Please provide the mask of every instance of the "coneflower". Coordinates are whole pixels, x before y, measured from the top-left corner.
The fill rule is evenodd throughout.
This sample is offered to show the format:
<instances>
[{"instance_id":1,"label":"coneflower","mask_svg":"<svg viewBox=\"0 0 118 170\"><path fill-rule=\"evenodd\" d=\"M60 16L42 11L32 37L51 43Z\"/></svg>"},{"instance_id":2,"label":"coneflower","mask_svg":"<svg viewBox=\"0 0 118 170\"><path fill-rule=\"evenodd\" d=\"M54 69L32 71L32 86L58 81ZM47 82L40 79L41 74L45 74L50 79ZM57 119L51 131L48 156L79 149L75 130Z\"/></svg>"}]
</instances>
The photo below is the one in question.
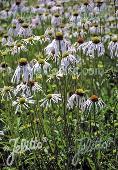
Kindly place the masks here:
<instances>
[{"instance_id":1,"label":"coneflower","mask_svg":"<svg viewBox=\"0 0 118 170\"><path fill-rule=\"evenodd\" d=\"M118 38L117 37L113 37L112 40L111 42L110 40L110 44L109 42L108 48L110 52L110 57L113 58L118 57Z\"/></svg>"},{"instance_id":2,"label":"coneflower","mask_svg":"<svg viewBox=\"0 0 118 170\"><path fill-rule=\"evenodd\" d=\"M21 94L26 96L27 97L33 96L31 95L34 94L37 92L38 92L42 91L42 87L38 84L39 83L33 80L31 80L27 82L23 82L18 85L17 86L14 91L14 94L17 95L21 93Z\"/></svg>"},{"instance_id":3,"label":"coneflower","mask_svg":"<svg viewBox=\"0 0 118 170\"><path fill-rule=\"evenodd\" d=\"M14 96L13 91L14 88L10 86L4 86L4 87L0 89L0 93L1 93L2 100L7 100L7 101L11 100L13 96Z\"/></svg>"},{"instance_id":4,"label":"coneflower","mask_svg":"<svg viewBox=\"0 0 118 170\"><path fill-rule=\"evenodd\" d=\"M73 56L75 55L70 54L67 52L65 52L62 56L60 67L62 69L67 70L69 66L72 67L74 67L78 62L79 64L79 60L77 60L77 57Z\"/></svg>"},{"instance_id":5,"label":"coneflower","mask_svg":"<svg viewBox=\"0 0 118 170\"><path fill-rule=\"evenodd\" d=\"M19 30L18 35L25 37L24 38L32 36L32 30L27 23L23 23L20 29Z\"/></svg>"},{"instance_id":6,"label":"coneflower","mask_svg":"<svg viewBox=\"0 0 118 170\"><path fill-rule=\"evenodd\" d=\"M18 84L20 81L22 76L22 80L26 82L28 82L31 78L32 73L31 72L31 68L26 58L21 58L19 61L19 63L16 69L11 81L14 83L16 82Z\"/></svg>"},{"instance_id":7,"label":"coneflower","mask_svg":"<svg viewBox=\"0 0 118 170\"><path fill-rule=\"evenodd\" d=\"M11 44L12 42L13 44L13 38L12 37L7 35L8 34L5 34L2 39L2 45L4 46L5 45L10 46Z\"/></svg>"},{"instance_id":8,"label":"coneflower","mask_svg":"<svg viewBox=\"0 0 118 170\"><path fill-rule=\"evenodd\" d=\"M12 49L11 50L11 54L13 55L18 54L22 51L27 51L27 49L24 45L20 43L15 43L17 44L14 44Z\"/></svg>"},{"instance_id":9,"label":"coneflower","mask_svg":"<svg viewBox=\"0 0 118 170\"><path fill-rule=\"evenodd\" d=\"M71 43L65 39L62 32L56 32L55 38L45 49L47 55L51 55L51 54L53 50L55 54L55 58L57 58L57 55L58 57L61 52L61 54L67 51L71 52L76 49L73 49Z\"/></svg>"},{"instance_id":10,"label":"coneflower","mask_svg":"<svg viewBox=\"0 0 118 170\"><path fill-rule=\"evenodd\" d=\"M105 51L105 49L103 43L101 42L99 37L94 37L93 36L92 41L89 41L84 43L80 45L78 49L81 50L82 48L83 53L90 56L91 57L95 57L99 56L97 57L104 55Z\"/></svg>"},{"instance_id":11,"label":"coneflower","mask_svg":"<svg viewBox=\"0 0 118 170\"><path fill-rule=\"evenodd\" d=\"M40 106L43 107L47 108L52 106L52 104L58 104L61 100L62 102L61 94L47 94L49 95L45 96L45 98L39 101L41 104Z\"/></svg>"},{"instance_id":12,"label":"coneflower","mask_svg":"<svg viewBox=\"0 0 118 170\"><path fill-rule=\"evenodd\" d=\"M54 27L58 27L61 23L61 18L59 14L57 13L56 12L52 18L51 23Z\"/></svg>"},{"instance_id":13,"label":"coneflower","mask_svg":"<svg viewBox=\"0 0 118 170\"><path fill-rule=\"evenodd\" d=\"M85 103L83 105L83 110L86 111L91 112L93 108L94 105L95 107L95 111L97 112L104 107L105 107L105 104L102 99L95 95L92 95L89 99L88 98L86 102L85 100Z\"/></svg>"},{"instance_id":14,"label":"coneflower","mask_svg":"<svg viewBox=\"0 0 118 170\"><path fill-rule=\"evenodd\" d=\"M77 89L74 94L72 94L69 98L67 102L67 108L69 109L73 109L75 107L79 107L81 110L83 107L83 105L86 99L86 94L84 90L82 89Z\"/></svg>"},{"instance_id":15,"label":"coneflower","mask_svg":"<svg viewBox=\"0 0 118 170\"><path fill-rule=\"evenodd\" d=\"M39 74L43 72L45 74L46 74L50 71L51 65L51 64L46 61L44 60L46 59L39 58L38 61L35 59L31 61L32 73L34 73L34 75L38 73Z\"/></svg>"},{"instance_id":16,"label":"coneflower","mask_svg":"<svg viewBox=\"0 0 118 170\"><path fill-rule=\"evenodd\" d=\"M74 12L73 13L70 19L70 22L72 22L72 24L76 25L80 25L80 22L81 18L78 12L76 11Z\"/></svg>"},{"instance_id":17,"label":"coneflower","mask_svg":"<svg viewBox=\"0 0 118 170\"><path fill-rule=\"evenodd\" d=\"M35 102L35 100L32 100L32 96L28 98L23 96L24 97L18 97L16 101L13 101L13 106L16 106L15 115L17 112L21 112L22 114L22 109L27 109L31 107L28 105L36 103Z\"/></svg>"}]
</instances>

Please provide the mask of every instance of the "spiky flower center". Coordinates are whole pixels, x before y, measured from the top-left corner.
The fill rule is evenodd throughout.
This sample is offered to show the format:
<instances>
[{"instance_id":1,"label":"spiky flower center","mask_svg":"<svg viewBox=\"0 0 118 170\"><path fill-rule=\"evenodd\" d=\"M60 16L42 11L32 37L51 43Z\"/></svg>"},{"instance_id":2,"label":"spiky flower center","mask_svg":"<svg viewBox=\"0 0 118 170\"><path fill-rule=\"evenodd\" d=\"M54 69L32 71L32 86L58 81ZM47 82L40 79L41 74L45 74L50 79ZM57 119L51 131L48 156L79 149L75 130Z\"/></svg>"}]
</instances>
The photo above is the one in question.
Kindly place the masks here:
<instances>
[{"instance_id":1,"label":"spiky flower center","mask_svg":"<svg viewBox=\"0 0 118 170\"><path fill-rule=\"evenodd\" d=\"M40 58L39 61L38 59L39 64L44 65L45 64L45 60Z\"/></svg>"},{"instance_id":2,"label":"spiky flower center","mask_svg":"<svg viewBox=\"0 0 118 170\"><path fill-rule=\"evenodd\" d=\"M48 4L47 9L51 9L51 6L49 5Z\"/></svg>"},{"instance_id":3,"label":"spiky flower center","mask_svg":"<svg viewBox=\"0 0 118 170\"><path fill-rule=\"evenodd\" d=\"M47 12L46 11L45 16L48 16L50 14Z\"/></svg>"},{"instance_id":4,"label":"spiky flower center","mask_svg":"<svg viewBox=\"0 0 118 170\"><path fill-rule=\"evenodd\" d=\"M76 92L77 95L82 96L86 93L85 92L83 89L77 89Z\"/></svg>"},{"instance_id":5,"label":"spiky flower center","mask_svg":"<svg viewBox=\"0 0 118 170\"><path fill-rule=\"evenodd\" d=\"M103 1L101 0L97 0L97 5L100 7L102 5Z\"/></svg>"},{"instance_id":6,"label":"spiky flower center","mask_svg":"<svg viewBox=\"0 0 118 170\"><path fill-rule=\"evenodd\" d=\"M41 39L45 39L45 35L41 35L40 37Z\"/></svg>"},{"instance_id":7,"label":"spiky flower center","mask_svg":"<svg viewBox=\"0 0 118 170\"><path fill-rule=\"evenodd\" d=\"M7 92L11 90L11 87L9 86L4 86L4 91Z\"/></svg>"},{"instance_id":8,"label":"spiky flower center","mask_svg":"<svg viewBox=\"0 0 118 170\"><path fill-rule=\"evenodd\" d=\"M77 41L79 44L85 43L84 42L84 38L80 37L79 37Z\"/></svg>"},{"instance_id":9,"label":"spiky flower center","mask_svg":"<svg viewBox=\"0 0 118 170\"><path fill-rule=\"evenodd\" d=\"M19 65L22 66L28 65L26 64L28 63L26 58L21 58L19 61Z\"/></svg>"},{"instance_id":10,"label":"spiky flower center","mask_svg":"<svg viewBox=\"0 0 118 170\"><path fill-rule=\"evenodd\" d=\"M112 40L115 44L117 41L117 37L113 37Z\"/></svg>"},{"instance_id":11,"label":"spiky flower center","mask_svg":"<svg viewBox=\"0 0 118 170\"><path fill-rule=\"evenodd\" d=\"M93 43L96 44L100 43L100 38L96 36L97 37L93 37L92 40Z\"/></svg>"},{"instance_id":12,"label":"spiky flower center","mask_svg":"<svg viewBox=\"0 0 118 170\"><path fill-rule=\"evenodd\" d=\"M46 98L50 100L52 98L52 94L48 94Z\"/></svg>"},{"instance_id":13,"label":"spiky flower center","mask_svg":"<svg viewBox=\"0 0 118 170\"><path fill-rule=\"evenodd\" d=\"M61 23L60 28L64 28L65 26L66 25L62 24Z\"/></svg>"},{"instance_id":14,"label":"spiky flower center","mask_svg":"<svg viewBox=\"0 0 118 170\"><path fill-rule=\"evenodd\" d=\"M4 38L6 38L7 40L8 36L7 33L6 35L5 33Z\"/></svg>"},{"instance_id":15,"label":"spiky flower center","mask_svg":"<svg viewBox=\"0 0 118 170\"><path fill-rule=\"evenodd\" d=\"M85 1L84 4L86 7L88 5L88 1Z\"/></svg>"},{"instance_id":16,"label":"spiky flower center","mask_svg":"<svg viewBox=\"0 0 118 170\"><path fill-rule=\"evenodd\" d=\"M73 12L73 16L77 17L78 16L78 12Z\"/></svg>"},{"instance_id":17,"label":"spiky flower center","mask_svg":"<svg viewBox=\"0 0 118 170\"><path fill-rule=\"evenodd\" d=\"M16 45L17 47L21 47L23 45L21 43L17 43Z\"/></svg>"},{"instance_id":18,"label":"spiky flower center","mask_svg":"<svg viewBox=\"0 0 118 170\"><path fill-rule=\"evenodd\" d=\"M35 83L35 81L33 80L28 82L28 86L33 87Z\"/></svg>"},{"instance_id":19,"label":"spiky flower center","mask_svg":"<svg viewBox=\"0 0 118 170\"><path fill-rule=\"evenodd\" d=\"M63 34L61 32L57 32L56 35L56 40L63 40Z\"/></svg>"},{"instance_id":20,"label":"spiky flower center","mask_svg":"<svg viewBox=\"0 0 118 170\"><path fill-rule=\"evenodd\" d=\"M40 13L37 14L40 16L44 15L40 12Z\"/></svg>"},{"instance_id":21,"label":"spiky flower center","mask_svg":"<svg viewBox=\"0 0 118 170\"><path fill-rule=\"evenodd\" d=\"M28 28L29 25L27 23L23 23L25 24L22 24L23 29L24 28Z\"/></svg>"},{"instance_id":22,"label":"spiky flower center","mask_svg":"<svg viewBox=\"0 0 118 170\"><path fill-rule=\"evenodd\" d=\"M94 27L98 27L98 24L96 23L93 24Z\"/></svg>"},{"instance_id":23,"label":"spiky flower center","mask_svg":"<svg viewBox=\"0 0 118 170\"><path fill-rule=\"evenodd\" d=\"M13 25L12 28L15 29L16 27L16 25Z\"/></svg>"},{"instance_id":24,"label":"spiky flower center","mask_svg":"<svg viewBox=\"0 0 118 170\"><path fill-rule=\"evenodd\" d=\"M8 66L8 64L4 62L2 62L1 65L2 68L7 68Z\"/></svg>"},{"instance_id":25,"label":"spiky flower center","mask_svg":"<svg viewBox=\"0 0 118 170\"><path fill-rule=\"evenodd\" d=\"M20 24L24 23L24 20L20 18L18 20Z\"/></svg>"},{"instance_id":26,"label":"spiky flower center","mask_svg":"<svg viewBox=\"0 0 118 170\"><path fill-rule=\"evenodd\" d=\"M38 9L39 7L39 5L37 5L34 7Z\"/></svg>"},{"instance_id":27,"label":"spiky flower center","mask_svg":"<svg viewBox=\"0 0 118 170\"><path fill-rule=\"evenodd\" d=\"M52 32L50 30L48 33L49 36L52 36Z\"/></svg>"},{"instance_id":28,"label":"spiky flower center","mask_svg":"<svg viewBox=\"0 0 118 170\"><path fill-rule=\"evenodd\" d=\"M9 10L10 9L6 8L6 12L9 12Z\"/></svg>"},{"instance_id":29,"label":"spiky flower center","mask_svg":"<svg viewBox=\"0 0 118 170\"><path fill-rule=\"evenodd\" d=\"M57 7L61 7L61 4L57 4Z\"/></svg>"},{"instance_id":30,"label":"spiky flower center","mask_svg":"<svg viewBox=\"0 0 118 170\"><path fill-rule=\"evenodd\" d=\"M27 100L23 97L19 99L19 103L22 104L24 104L26 101Z\"/></svg>"},{"instance_id":31,"label":"spiky flower center","mask_svg":"<svg viewBox=\"0 0 118 170\"><path fill-rule=\"evenodd\" d=\"M91 101L93 102L97 102L98 100L98 96L94 95L93 94L90 98Z\"/></svg>"},{"instance_id":32,"label":"spiky flower center","mask_svg":"<svg viewBox=\"0 0 118 170\"><path fill-rule=\"evenodd\" d=\"M16 5L19 6L21 2L20 1L16 1Z\"/></svg>"},{"instance_id":33,"label":"spiky flower center","mask_svg":"<svg viewBox=\"0 0 118 170\"><path fill-rule=\"evenodd\" d=\"M55 13L54 15L57 19L60 15L58 13Z\"/></svg>"}]
</instances>

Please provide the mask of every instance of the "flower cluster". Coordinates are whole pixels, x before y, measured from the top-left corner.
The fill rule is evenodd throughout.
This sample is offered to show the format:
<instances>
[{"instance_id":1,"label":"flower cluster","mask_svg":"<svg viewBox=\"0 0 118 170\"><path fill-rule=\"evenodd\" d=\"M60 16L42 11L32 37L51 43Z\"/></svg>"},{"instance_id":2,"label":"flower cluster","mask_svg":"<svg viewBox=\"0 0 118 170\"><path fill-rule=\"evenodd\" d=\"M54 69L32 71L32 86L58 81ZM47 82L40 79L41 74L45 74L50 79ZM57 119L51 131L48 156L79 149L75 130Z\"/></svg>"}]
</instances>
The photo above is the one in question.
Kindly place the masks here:
<instances>
[{"instance_id":1,"label":"flower cluster","mask_svg":"<svg viewBox=\"0 0 118 170\"><path fill-rule=\"evenodd\" d=\"M64 169L91 169L90 166L94 169L117 169L116 161L117 155L117 149L116 145L117 137L117 99L118 73L117 69L118 65L118 37L117 33L118 23L118 9L117 0L26 0L15 0L14 2L9 0L5 2L0 1L0 92L0 110L1 114L0 123L0 140L6 140L1 144L5 146L9 137L25 137L34 139L37 135L41 139L46 136L47 140L45 141L40 153L35 150L32 155L30 150L25 149L25 153L19 153L18 158L14 162L13 169L15 165L19 169ZM78 138L88 137L97 138L103 137L105 141L110 135L115 141L114 150L111 146L107 152L101 151L96 154L92 152L88 155L83 154L76 167L71 164L72 157L79 145ZM5 157L7 153L4 152ZM27 166L24 165L28 162ZM21 156L21 161L19 158Z\"/></svg>"}]
</instances>

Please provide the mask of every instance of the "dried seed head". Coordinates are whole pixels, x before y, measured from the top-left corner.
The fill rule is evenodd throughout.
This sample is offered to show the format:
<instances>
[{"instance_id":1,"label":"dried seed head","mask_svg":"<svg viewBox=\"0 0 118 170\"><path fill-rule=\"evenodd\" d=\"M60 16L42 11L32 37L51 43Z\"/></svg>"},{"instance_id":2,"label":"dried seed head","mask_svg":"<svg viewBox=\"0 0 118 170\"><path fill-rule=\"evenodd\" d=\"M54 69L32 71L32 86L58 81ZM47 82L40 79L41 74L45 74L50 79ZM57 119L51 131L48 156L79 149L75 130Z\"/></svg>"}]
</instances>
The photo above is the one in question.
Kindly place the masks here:
<instances>
[{"instance_id":1,"label":"dried seed head","mask_svg":"<svg viewBox=\"0 0 118 170\"><path fill-rule=\"evenodd\" d=\"M82 37L78 37L77 42L80 44L84 43L84 38Z\"/></svg>"},{"instance_id":2,"label":"dried seed head","mask_svg":"<svg viewBox=\"0 0 118 170\"><path fill-rule=\"evenodd\" d=\"M28 81L27 85L30 87L33 87L35 83L35 81L33 80L29 81Z\"/></svg>"},{"instance_id":3,"label":"dried seed head","mask_svg":"<svg viewBox=\"0 0 118 170\"><path fill-rule=\"evenodd\" d=\"M91 101L93 102L97 102L98 100L98 96L94 95L93 94L90 98Z\"/></svg>"}]
</instances>

